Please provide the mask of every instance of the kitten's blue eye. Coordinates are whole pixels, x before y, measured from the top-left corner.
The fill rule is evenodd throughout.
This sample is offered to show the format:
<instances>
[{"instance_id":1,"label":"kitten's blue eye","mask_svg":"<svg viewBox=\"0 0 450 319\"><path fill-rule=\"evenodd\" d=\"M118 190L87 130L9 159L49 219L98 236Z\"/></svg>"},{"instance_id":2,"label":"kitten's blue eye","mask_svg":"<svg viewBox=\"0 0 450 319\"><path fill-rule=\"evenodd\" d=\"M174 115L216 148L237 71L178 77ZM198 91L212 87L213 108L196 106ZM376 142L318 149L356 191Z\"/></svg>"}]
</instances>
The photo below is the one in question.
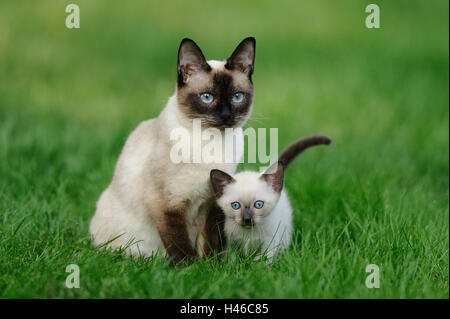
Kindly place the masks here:
<instances>
[{"instance_id":1,"label":"kitten's blue eye","mask_svg":"<svg viewBox=\"0 0 450 319\"><path fill-rule=\"evenodd\" d=\"M232 204L231 202L231 206L234 210L238 210L241 206L239 202L233 202Z\"/></svg>"},{"instance_id":2,"label":"kitten's blue eye","mask_svg":"<svg viewBox=\"0 0 450 319\"><path fill-rule=\"evenodd\" d=\"M244 98L244 94L242 92L238 92L234 94L232 98L232 102L234 103L238 103L242 102Z\"/></svg>"},{"instance_id":3,"label":"kitten's blue eye","mask_svg":"<svg viewBox=\"0 0 450 319\"><path fill-rule=\"evenodd\" d=\"M214 99L214 96L210 93L202 93L200 96L200 97L202 101L203 102L207 104L211 103Z\"/></svg>"},{"instance_id":4,"label":"kitten's blue eye","mask_svg":"<svg viewBox=\"0 0 450 319\"><path fill-rule=\"evenodd\" d=\"M264 206L264 202L260 200L259 200L255 202L254 205L255 208L260 209Z\"/></svg>"}]
</instances>

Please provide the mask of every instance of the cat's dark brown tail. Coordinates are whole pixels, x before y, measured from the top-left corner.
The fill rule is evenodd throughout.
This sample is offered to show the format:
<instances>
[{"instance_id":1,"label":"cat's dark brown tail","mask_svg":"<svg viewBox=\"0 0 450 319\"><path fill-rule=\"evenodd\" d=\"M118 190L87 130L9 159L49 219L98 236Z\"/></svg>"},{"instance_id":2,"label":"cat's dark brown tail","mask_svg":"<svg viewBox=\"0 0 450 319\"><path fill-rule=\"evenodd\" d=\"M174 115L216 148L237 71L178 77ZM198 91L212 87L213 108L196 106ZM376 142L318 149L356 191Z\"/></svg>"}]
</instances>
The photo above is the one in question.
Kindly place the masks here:
<instances>
[{"instance_id":1,"label":"cat's dark brown tail","mask_svg":"<svg viewBox=\"0 0 450 319\"><path fill-rule=\"evenodd\" d=\"M323 144L328 146L331 142L331 139L326 136L320 135L312 136L303 138L296 141L286 147L281 153L278 160L285 168L289 165L292 161L296 157L306 149L312 146Z\"/></svg>"}]
</instances>

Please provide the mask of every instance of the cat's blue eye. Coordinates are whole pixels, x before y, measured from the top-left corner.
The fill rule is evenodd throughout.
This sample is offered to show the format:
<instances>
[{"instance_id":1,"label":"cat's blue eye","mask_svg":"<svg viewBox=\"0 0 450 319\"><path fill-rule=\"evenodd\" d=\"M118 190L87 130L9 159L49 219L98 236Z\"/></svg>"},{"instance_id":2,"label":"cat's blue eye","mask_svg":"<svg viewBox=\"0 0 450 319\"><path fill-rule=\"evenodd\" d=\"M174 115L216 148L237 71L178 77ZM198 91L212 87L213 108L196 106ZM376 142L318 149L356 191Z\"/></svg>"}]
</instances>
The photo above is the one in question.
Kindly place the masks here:
<instances>
[{"instance_id":1,"label":"cat's blue eye","mask_svg":"<svg viewBox=\"0 0 450 319\"><path fill-rule=\"evenodd\" d=\"M260 209L264 206L264 202L260 200L259 200L255 202L254 205L255 208Z\"/></svg>"},{"instance_id":2,"label":"cat's blue eye","mask_svg":"<svg viewBox=\"0 0 450 319\"><path fill-rule=\"evenodd\" d=\"M203 102L207 104L211 103L214 99L214 96L210 93L202 93L200 96L200 97L202 101Z\"/></svg>"},{"instance_id":3,"label":"cat's blue eye","mask_svg":"<svg viewBox=\"0 0 450 319\"><path fill-rule=\"evenodd\" d=\"M232 201L231 206L234 210L238 210L241 206L239 202L233 202Z\"/></svg>"},{"instance_id":4,"label":"cat's blue eye","mask_svg":"<svg viewBox=\"0 0 450 319\"><path fill-rule=\"evenodd\" d=\"M235 103L240 103L242 102L244 98L244 94L242 92L239 92L235 93L232 97L232 102Z\"/></svg>"}]
</instances>

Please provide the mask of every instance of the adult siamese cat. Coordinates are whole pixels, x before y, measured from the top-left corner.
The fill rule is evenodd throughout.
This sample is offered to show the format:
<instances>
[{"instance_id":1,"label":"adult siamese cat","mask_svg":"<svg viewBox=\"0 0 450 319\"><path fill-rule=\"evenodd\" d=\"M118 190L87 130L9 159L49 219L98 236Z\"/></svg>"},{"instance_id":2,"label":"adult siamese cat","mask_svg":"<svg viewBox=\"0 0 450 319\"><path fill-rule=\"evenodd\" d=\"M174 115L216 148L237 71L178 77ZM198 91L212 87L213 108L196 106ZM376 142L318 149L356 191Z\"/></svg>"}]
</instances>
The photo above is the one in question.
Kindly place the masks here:
<instances>
[{"instance_id":1,"label":"adult siamese cat","mask_svg":"<svg viewBox=\"0 0 450 319\"><path fill-rule=\"evenodd\" d=\"M127 252L136 255L150 256L160 250L175 262L188 259L198 253L202 255L211 253L221 245L216 225L222 224L223 214L216 205L209 180L211 168L218 168L233 175L239 160L235 163L173 163L170 158L171 147L176 143L171 138L171 131L181 127L186 129L192 141L194 119L200 119L204 128L216 128L222 131L226 128L240 128L245 124L252 110L254 89L251 77L254 69L255 39L249 36L240 43L229 58L223 61L210 60L206 61L202 52L195 42L189 39L182 39L178 53L178 73L176 91L158 117L142 122L130 135L127 140L116 165L114 175L111 183L98 200L95 214L90 224L90 231L95 246L105 244L114 248L125 247ZM236 135L235 151L239 159L242 155L244 142L241 129ZM221 134L223 140L226 134ZM189 149L194 147L192 142Z\"/></svg>"},{"instance_id":2,"label":"adult siamese cat","mask_svg":"<svg viewBox=\"0 0 450 319\"><path fill-rule=\"evenodd\" d=\"M290 243L292 231L292 209L286 192L283 188L284 171L293 159L306 149L312 146L322 144L330 144L331 140L325 136L311 136L297 141L285 148L279 157L278 162L273 165L262 174L254 171L244 171L232 176L227 173L217 169L213 169L210 174L211 181L218 204L225 214L224 233L228 241L233 245L242 246L244 254L255 253L255 259L259 259L264 254L270 259L277 253L287 248Z\"/></svg>"}]
</instances>

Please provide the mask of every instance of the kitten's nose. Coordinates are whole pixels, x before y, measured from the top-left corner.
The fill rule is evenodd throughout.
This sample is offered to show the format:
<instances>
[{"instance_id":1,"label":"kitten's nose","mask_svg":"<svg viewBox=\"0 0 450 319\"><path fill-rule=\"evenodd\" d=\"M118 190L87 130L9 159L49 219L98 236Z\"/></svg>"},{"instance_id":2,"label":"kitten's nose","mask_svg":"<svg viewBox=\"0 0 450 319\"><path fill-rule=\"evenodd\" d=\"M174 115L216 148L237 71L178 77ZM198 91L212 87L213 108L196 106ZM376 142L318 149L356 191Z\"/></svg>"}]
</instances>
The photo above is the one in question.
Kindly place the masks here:
<instances>
[{"instance_id":1,"label":"kitten's nose","mask_svg":"<svg viewBox=\"0 0 450 319\"><path fill-rule=\"evenodd\" d=\"M246 226L253 226L253 214L250 209L246 209L244 212L243 217L243 225Z\"/></svg>"}]
</instances>

